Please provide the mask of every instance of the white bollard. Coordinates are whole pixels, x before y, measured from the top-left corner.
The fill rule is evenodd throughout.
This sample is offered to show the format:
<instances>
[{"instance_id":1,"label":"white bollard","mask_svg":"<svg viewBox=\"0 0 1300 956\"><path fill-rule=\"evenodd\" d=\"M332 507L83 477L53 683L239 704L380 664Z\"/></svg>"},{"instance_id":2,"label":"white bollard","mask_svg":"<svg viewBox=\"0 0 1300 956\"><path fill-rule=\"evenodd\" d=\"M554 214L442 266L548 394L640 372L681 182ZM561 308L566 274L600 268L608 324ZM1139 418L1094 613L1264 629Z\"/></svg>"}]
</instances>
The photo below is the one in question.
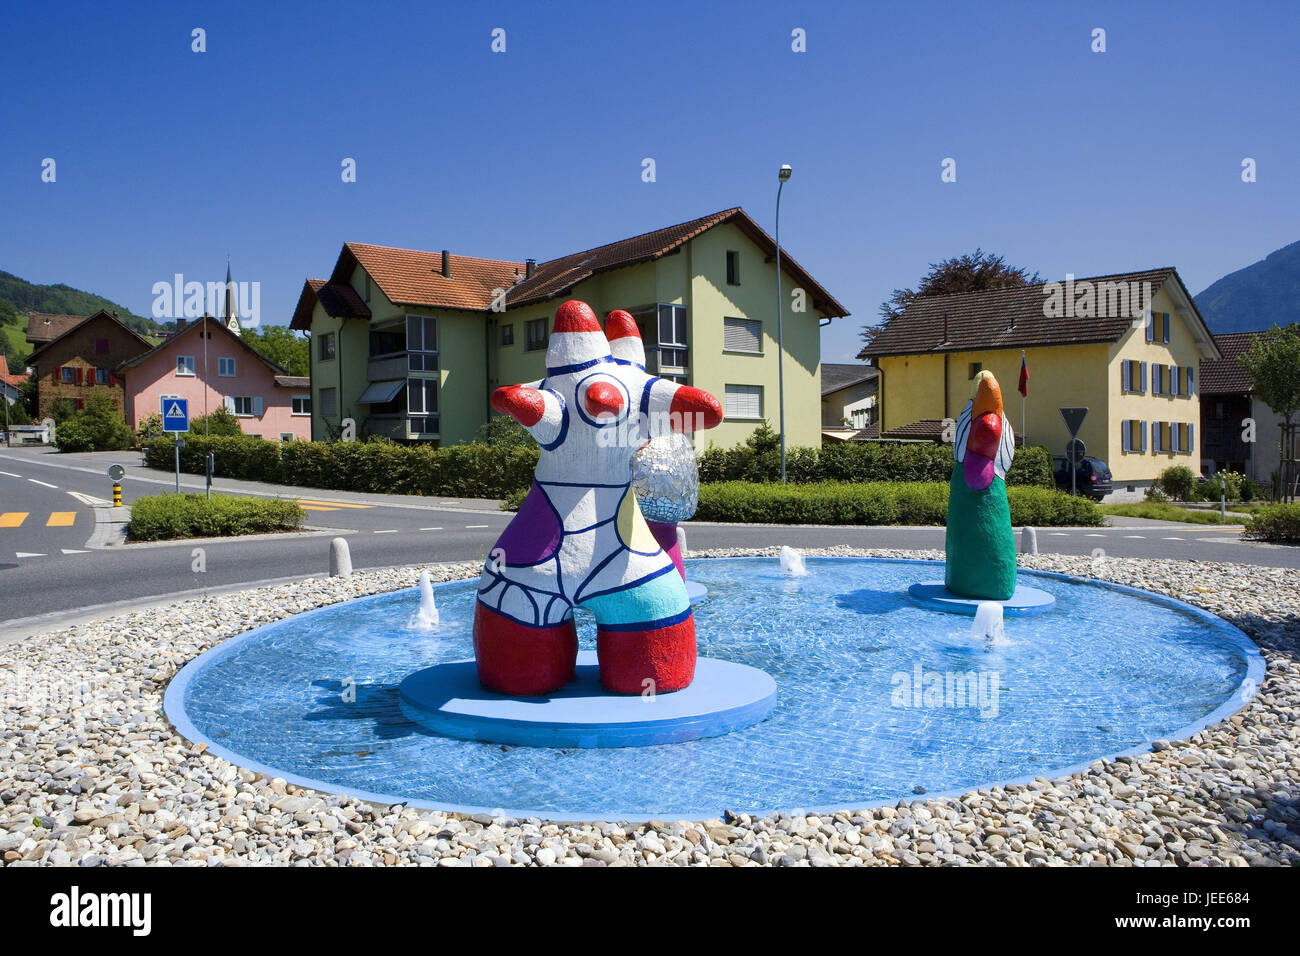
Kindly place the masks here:
<instances>
[{"instance_id":1,"label":"white bollard","mask_svg":"<svg viewBox=\"0 0 1300 956\"><path fill-rule=\"evenodd\" d=\"M1036 531L1033 527L1026 527L1022 528L1020 552L1026 554L1037 555L1039 552Z\"/></svg>"},{"instance_id":2,"label":"white bollard","mask_svg":"<svg viewBox=\"0 0 1300 956\"><path fill-rule=\"evenodd\" d=\"M687 555L687 543L685 530L679 525L676 529L676 533L679 550L681 556L684 560Z\"/></svg>"},{"instance_id":3,"label":"white bollard","mask_svg":"<svg viewBox=\"0 0 1300 956\"><path fill-rule=\"evenodd\" d=\"M331 540L330 547L329 573L331 577L350 577L352 573L352 565L348 543L344 537L336 537Z\"/></svg>"}]
</instances>

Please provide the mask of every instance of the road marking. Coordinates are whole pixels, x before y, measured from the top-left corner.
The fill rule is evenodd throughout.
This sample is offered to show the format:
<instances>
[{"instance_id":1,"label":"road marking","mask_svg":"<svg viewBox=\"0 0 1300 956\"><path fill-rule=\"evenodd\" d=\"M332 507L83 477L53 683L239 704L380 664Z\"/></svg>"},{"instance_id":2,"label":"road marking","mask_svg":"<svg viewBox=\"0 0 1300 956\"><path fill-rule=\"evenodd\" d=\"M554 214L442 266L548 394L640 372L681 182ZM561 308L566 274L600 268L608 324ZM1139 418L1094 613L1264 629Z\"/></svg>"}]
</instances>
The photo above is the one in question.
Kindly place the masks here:
<instances>
[{"instance_id":1,"label":"road marking","mask_svg":"<svg viewBox=\"0 0 1300 956\"><path fill-rule=\"evenodd\" d=\"M307 506L314 506L323 510L335 510L339 508L366 509L371 509L375 507L374 505L310 499L301 499L296 499L300 505Z\"/></svg>"},{"instance_id":2,"label":"road marking","mask_svg":"<svg viewBox=\"0 0 1300 956\"><path fill-rule=\"evenodd\" d=\"M18 558L22 558L42 556L47 556L42 553L36 553L16 552L15 556Z\"/></svg>"},{"instance_id":3,"label":"road marking","mask_svg":"<svg viewBox=\"0 0 1300 956\"><path fill-rule=\"evenodd\" d=\"M1053 532L1055 533L1050 533L1052 537L1053 536L1070 536L1066 533L1060 532Z\"/></svg>"},{"instance_id":4,"label":"road marking","mask_svg":"<svg viewBox=\"0 0 1300 956\"><path fill-rule=\"evenodd\" d=\"M397 529L391 529L387 530L377 530L372 533L379 534L386 534L397 533Z\"/></svg>"},{"instance_id":5,"label":"road marking","mask_svg":"<svg viewBox=\"0 0 1300 956\"><path fill-rule=\"evenodd\" d=\"M418 529L421 531L439 531L444 529L440 526L438 527L427 527Z\"/></svg>"},{"instance_id":6,"label":"road marking","mask_svg":"<svg viewBox=\"0 0 1300 956\"><path fill-rule=\"evenodd\" d=\"M1105 537L1105 535L1097 533L1090 533L1085 535L1089 537Z\"/></svg>"},{"instance_id":7,"label":"road marking","mask_svg":"<svg viewBox=\"0 0 1300 956\"><path fill-rule=\"evenodd\" d=\"M460 501L452 500L443 501L439 502L440 504L447 505L458 505Z\"/></svg>"},{"instance_id":8,"label":"road marking","mask_svg":"<svg viewBox=\"0 0 1300 956\"><path fill-rule=\"evenodd\" d=\"M330 512L338 510L337 508L325 506L303 505L300 502L300 507L305 511L309 511Z\"/></svg>"},{"instance_id":9,"label":"road marking","mask_svg":"<svg viewBox=\"0 0 1300 956\"><path fill-rule=\"evenodd\" d=\"M5 472L0 470L0 475L3 475L11 477L20 478L24 476L13 473Z\"/></svg>"},{"instance_id":10,"label":"road marking","mask_svg":"<svg viewBox=\"0 0 1300 956\"><path fill-rule=\"evenodd\" d=\"M1181 541L1185 540L1184 538L1175 536L1167 536L1162 539L1165 540L1172 540Z\"/></svg>"},{"instance_id":11,"label":"road marking","mask_svg":"<svg viewBox=\"0 0 1300 956\"><path fill-rule=\"evenodd\" d=\"M24 512L6 512L0 515L0 528L9 528L21 526L30 513Z\"/></svg>"},{"instance_id":12,"label":"road marking","mask_svg":"<svg viewBox=\"0 0 1300 956\"><path fill-rule=\"evenodd\" d=\"M1141 535L1125 535L1126 538L1133 539L1145 539L1145 536Z\"/></svg>"},{"instance_id":13,"label":"road marking","mask_svg":"<svg viewBox=\"0 0 1300 956\"><path fill-rule=\"evenodd\" d=\"M75 554L85 553L89 553L89 550L71 549L63 548L65 549L61 549L62 554L66 555Z\"/></svg>"},{"instance_id":14,"label":"road marking","mask_svg":"<svg viewBox=\"0 0 1300 956\"><path fill-rule=\"evenodd\" d=\"M74 525L76 517L76 511L52 511L46 523L46 527L68 527Z\"/></svg>"},{"instance_id":15,"label":"road marking","mask_svg":"<svg viewBox=\"0 0 1300 956\"><path fill-rule=\"evenodd\" d=\"M484 524L482 525L468 525L464 528L468 530L475 529L485 529L491 526Z\"/></svg>"},{"instance_id":16,"label":"road marking","mask_svg":"<svg viewBox=\"0 0 1300 956\"><path fill-rule=\"evenodd\" d=\"M68 494L82 503L93 507L98 506L107 506L111 504L109 500L100 498L74 491L69 491Z\"/></svg>"},{"instance_id":17,"label":"road marking","mask_svg":"<svg viewBox=\"0 0 1300 956\"><path fill-rule=\"evenodd\" d=\"M52 489L57 489L56 485L48 483L32 478L28 478L27 480L42 486Z\"/></svg>"}]
</instances>

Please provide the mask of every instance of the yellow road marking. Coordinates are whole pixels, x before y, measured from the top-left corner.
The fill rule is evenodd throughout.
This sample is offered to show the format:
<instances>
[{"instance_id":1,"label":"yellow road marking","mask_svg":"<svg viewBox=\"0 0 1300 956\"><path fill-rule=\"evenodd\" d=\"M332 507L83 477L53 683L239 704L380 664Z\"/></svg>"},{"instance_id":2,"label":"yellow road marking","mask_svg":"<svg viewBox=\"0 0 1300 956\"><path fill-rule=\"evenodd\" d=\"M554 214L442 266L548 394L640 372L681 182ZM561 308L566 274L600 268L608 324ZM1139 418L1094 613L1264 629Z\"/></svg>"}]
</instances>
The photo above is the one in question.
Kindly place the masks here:
<instances>
[{"instance_id":1,"label":"yellow road marking","mask_svg":"<svg viewBox=\"0 0 1300 956\"><path fill-rule=\"evenodd\" d=\"M0 527L8 528L21 526L24 521L28 516L28 512L6 512L0 515Z\"/></svg>"},{"instance_id":2,"label":"yellow road marking","mask_svg":"<svg viewBox=\"0 0 1300 956\"><path fill-rule=\"evenodd\" d=\"M298 499L298 503L305 507L310 507L314 506L324 510L336 510L340 508L369 509L376 507L374 505L303 499Z\"/></svg>"},{"instance_id":3,"label":"yellow road marking","mask_svg":"<svg viewBox=\"0 0 1300 956\"><path fill-rule=\"evenodd\" d=\"M300 505L304 511L335 511L339 509L332 507L308 505Z\"/></svg>"},{"instance_id":4,"label":"yellow road marking","mask_svg":"<svg viewBox=\"0 0 1300 956\"><path fill-rule=\"evenodd\" d=\"M75 522L76 512L72 511L53 511L46 524L47 527L65 527L72 526Z\"/></svg>"}]
</instances>

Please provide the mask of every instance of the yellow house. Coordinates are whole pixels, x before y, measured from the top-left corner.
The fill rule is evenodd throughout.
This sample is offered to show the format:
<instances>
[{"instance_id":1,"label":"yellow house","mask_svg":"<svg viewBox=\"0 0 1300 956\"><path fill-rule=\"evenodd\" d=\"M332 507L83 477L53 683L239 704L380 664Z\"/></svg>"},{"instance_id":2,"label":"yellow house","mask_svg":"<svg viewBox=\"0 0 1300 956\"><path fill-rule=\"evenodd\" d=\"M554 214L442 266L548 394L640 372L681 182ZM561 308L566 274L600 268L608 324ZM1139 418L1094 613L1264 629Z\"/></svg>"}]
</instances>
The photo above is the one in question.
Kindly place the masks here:
<instances>
[{"instance_id":1,"label":"yellow house","mask_svg":"<svg viewBox=\"0 0 1300 956\"><path fill-rule=\"evenodd\" d=\"M548 337L555 309L568 298L586 301L600 314L624 308L638 318L650 372L710 391L724 403L724 421L701 439L724 447L742 442L763 419L776 426L778 385L775 242L743 209L736 208L545 262L488 259L346 242L329 280L311 279L305 284L290 326L312 333L312 435L318 439L339 435L350 418L358 438L368 433L449 444L472 439L491 414L488 398L496 387L543 378ZM787 439L790 446L820 444L820 325L848 311L781 249Z\"/></svg>"},{"instance_id":2,"label":"yellow house","mask_svg":"<svg viewBox=\"0 0 1300 956\"><path fill-rule=\"evenodd\" d=\"M1117 499L1141 493L1166 466L1184 464L1200 472L1198 371L1200 362L1220 358L1216 343L1174 267L1146 271L1038 284L1015 289L920 298L879 332L863 352L880 370L881 429L885 437L938 437L943 419L955 419L969 397L970 383L982 368L991 370L1002 386L1007 416L1020 439L1062 455L1070 436L1059 408L1084 406L1088 411L1078 435L1090 456L1104 460L1111 467ZM1016 392L1023 357L1030 377L1025 400Z\"/></svg>"}]
</instances>

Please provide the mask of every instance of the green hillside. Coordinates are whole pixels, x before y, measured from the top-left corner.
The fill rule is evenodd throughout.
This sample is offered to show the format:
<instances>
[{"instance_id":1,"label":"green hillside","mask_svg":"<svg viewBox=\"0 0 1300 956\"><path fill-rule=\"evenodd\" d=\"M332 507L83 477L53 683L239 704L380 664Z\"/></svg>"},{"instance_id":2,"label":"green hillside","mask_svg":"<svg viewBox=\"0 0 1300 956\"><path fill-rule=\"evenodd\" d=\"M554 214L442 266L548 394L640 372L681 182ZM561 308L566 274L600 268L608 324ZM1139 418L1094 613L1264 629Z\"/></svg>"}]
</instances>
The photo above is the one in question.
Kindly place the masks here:
<instances>
[{"instance_id":1,"label":"green hillside","mask_svg":"<svg viewBox=\"0 0 1300 956\"><path fill-rule=\"evenodd\" d=\"M1275 324L1284 327L1293 322L1300 322L1300 242L1295 242L1271 253L1264 259L1221 278L1195 297L1195 303L1211 330L1217 334L1268 329Z\"/></svg>"},{"instance_id":2,"label":"green hillside","mask_svg":"<svg viewBox=\"0 0 1300 956\"><path fill-rule=\"evenodd\" d=\"M28 311L60 314L89 315L102 309L114 312L123 323L146 337L156 338L160 326L152 319L135 315L124 307L101 296L75 289L64 284L40 285L34 284L6 272L0 271L0 349L6 356L12 369L19 369L33 348L24 340Z\"/></svg>"}]
</instances>

